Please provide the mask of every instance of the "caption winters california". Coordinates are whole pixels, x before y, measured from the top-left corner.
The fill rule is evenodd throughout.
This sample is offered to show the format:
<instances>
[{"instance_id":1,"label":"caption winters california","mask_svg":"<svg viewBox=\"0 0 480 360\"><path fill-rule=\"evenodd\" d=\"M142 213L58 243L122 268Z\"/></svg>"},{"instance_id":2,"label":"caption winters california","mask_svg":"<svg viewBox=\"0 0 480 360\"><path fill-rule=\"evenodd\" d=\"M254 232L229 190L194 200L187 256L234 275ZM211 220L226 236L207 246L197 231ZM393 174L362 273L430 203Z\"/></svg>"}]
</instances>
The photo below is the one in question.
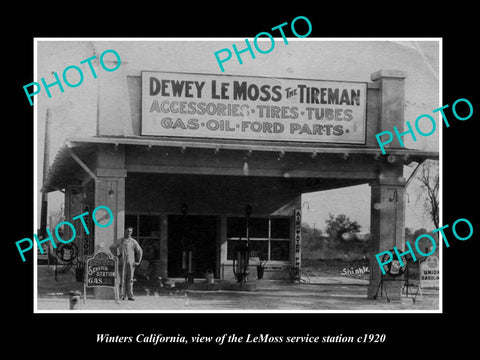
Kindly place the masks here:
<instances>
[{"instance_id":1,"label":"caption winters california","mask_svg":"<svg viewBox=\"0 0 480 360\"><path fill-rule=\"evenodd\" d=\"M199 334L195 336L191 336L187 337L179 334L178 335L170 336L159 334L139 334L136 336L124 336L104 334L97 334L97 343L147 343L154 345L165 343L181 343L185 344L192 343L215 343L219 345L226 343L355 343L384 343L386 339L386 334L364 334L357 336L345 336L342 334L337 335L315 336L308 334L301 336L273 336L269 334L257 334L259 335L248 334L245 336L238 336L235 334L225 334L217 336L203 336Z\"/></svg>"}]
</instances>

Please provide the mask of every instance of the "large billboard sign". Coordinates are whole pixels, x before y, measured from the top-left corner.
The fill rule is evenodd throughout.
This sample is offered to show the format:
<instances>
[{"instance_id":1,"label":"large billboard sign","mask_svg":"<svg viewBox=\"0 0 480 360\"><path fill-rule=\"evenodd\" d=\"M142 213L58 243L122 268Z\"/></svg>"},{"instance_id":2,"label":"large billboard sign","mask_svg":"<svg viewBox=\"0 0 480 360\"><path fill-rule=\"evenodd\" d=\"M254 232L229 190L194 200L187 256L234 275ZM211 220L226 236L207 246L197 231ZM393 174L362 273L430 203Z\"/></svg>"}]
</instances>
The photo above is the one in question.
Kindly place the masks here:
<instances>
[{"instance_id":1,"label":"large billboard sign","mask_svg":"<svg viewBox=\"0 0 480 360\"><path fill-rule=\"evenodd\" d=\"M142 119L141 134L147 136L165 136L304 142L364 144L366 131L366 83L239 76L175 73L142 71Z\"/></svg>"}]
</instances>

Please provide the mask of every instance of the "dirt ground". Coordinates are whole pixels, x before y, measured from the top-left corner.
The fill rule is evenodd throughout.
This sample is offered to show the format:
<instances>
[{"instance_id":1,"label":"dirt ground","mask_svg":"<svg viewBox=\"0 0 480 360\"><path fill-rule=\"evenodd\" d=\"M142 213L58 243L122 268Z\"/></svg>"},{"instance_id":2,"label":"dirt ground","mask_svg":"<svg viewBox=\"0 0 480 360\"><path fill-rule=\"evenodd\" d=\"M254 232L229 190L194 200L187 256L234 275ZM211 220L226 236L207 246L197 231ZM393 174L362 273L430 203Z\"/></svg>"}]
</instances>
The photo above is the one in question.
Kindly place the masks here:
<instances>
[{"instance_id":1,"label":"dirt ground","mask_svg":"<svg viewBox=\"0 0 480 360\"><path fill-rule=\"evenodd\" d=\"M367 312L395 312L399 311L416 312L435 312L439 310L439 289L425 289L413 300L412 294L402 296L400 300L388 302L385 297L380 297L375 300L367 299L368 274L347 276L341 275L346 264L338 262L335 266L324 264L324 267L306 265L303 269L310 277L310 283L301 284L278 280L262 280L256 281L256 291L194 290L161 287L157 282L136 281L134 287L135 301L121 300L117 303L113 300L99 300L94 298L92 288L87 289L85 303L83 301L83 283L75 281L73 273L58 274L55 281L53 270L43 266L38 266L37 301L36 308L40 311L69 311L69 291L78 289L82 294L81 300L76 311L99 312L234 312L240 311L255 312ZM349 265L354 269L363 267L363 263ZM175 279L181 283L184 279Z\"/></svg>"}]
</instances>

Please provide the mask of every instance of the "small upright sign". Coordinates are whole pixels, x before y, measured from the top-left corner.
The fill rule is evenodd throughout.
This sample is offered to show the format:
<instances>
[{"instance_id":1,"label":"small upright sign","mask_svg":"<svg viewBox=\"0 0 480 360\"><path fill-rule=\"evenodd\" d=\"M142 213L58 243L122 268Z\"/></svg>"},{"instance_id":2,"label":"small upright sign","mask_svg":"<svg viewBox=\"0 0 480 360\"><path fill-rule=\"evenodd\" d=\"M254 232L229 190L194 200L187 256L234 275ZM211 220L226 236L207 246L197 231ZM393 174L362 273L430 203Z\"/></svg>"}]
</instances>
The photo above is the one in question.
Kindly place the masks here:
<instances>
[{"instance_id":1,"label":"small upright sign","mask_svg":"<svg viewBox=\"0 0 480 360\"><path fill-rule=\"evenodd\" d=\"M434 255L427 257L420 265L420 284L421 288L439 288L439 265L438 258Z\"/></svg>"},{"instance_id":2,"label":"small upright sign","mask_svg":"<svg viewBox=\"0 0 480 360\"><path fill-rule=\"evenodd\" d=\"M296 208L294 214L295 220L295 224L294 228L295 234L294 233L295 242L294 240L295 246L295 267L300 268L301 264L301 225L302 221L301 214L301 210L297 209Z\"/></svg>"},{"instance_id":3,"label":"small upright sign","mask_svg":"<svg viewBox=\"0 0 480 360\"><path fill-rule=\"evenodd\" d=\"M117 266L116 259L104 252L97 252L95 255L87 260L87 276L86 287L115 287L115 279Z\"/></svg>"},{"instance_id":4,"label":"small upright sign","mask_svg":"<svg viewBox=\"0 0 480 360\"><path fill-rule=\"evenodd\" d=\"M118 299L115 281L117 272L117 260L113 256L101 250L86 260L86 272L85 287L110 287L114 289L116 302Z\"/></svg>"}]
</instances>

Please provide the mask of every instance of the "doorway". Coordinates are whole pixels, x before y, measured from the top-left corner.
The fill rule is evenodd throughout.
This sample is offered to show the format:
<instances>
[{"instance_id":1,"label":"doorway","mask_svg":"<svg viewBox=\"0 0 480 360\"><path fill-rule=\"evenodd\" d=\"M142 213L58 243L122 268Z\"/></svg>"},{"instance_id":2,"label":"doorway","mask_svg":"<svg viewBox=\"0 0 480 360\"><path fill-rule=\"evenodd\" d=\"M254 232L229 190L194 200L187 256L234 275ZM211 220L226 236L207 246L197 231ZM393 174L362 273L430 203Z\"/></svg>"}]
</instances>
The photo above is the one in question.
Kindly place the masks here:
<instances>
[{"instance_id":1,"label":"doorway","mask_svg":"<svg viewBox=\"0 0 480 360\"><path fill-rule=\"evenodd\" d=\"M188 216L176 215L168 215L168 277L184 277L183 265L185 260L183 250L192 249L192 272L195 277L203 278L205 271L209 269L213 271L217 277L216 252L218 233L218 218L215 216L186 215Z\"/></svg>"}]
</instances>

